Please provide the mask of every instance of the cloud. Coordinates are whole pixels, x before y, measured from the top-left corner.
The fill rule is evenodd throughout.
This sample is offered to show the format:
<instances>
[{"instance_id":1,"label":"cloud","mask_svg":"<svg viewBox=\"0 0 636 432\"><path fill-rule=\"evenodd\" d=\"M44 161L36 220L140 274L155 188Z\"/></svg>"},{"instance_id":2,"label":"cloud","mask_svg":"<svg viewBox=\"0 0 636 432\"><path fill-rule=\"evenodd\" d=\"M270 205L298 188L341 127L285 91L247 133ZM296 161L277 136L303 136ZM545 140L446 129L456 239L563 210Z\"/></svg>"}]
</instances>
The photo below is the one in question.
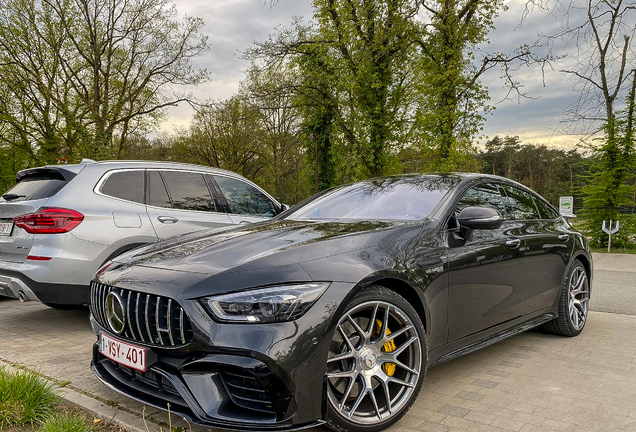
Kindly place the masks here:
<instances>
[{"instance_id":1,"label":"cloud","mask_svg":"<svg viewBox=\"0 0 636 432\"><path fill-rule=\"evenodd\" d=\"M209 69L212 81L188 90L200 99L225 99L236 93L246 67L239 54L254 42L266 39L276 27L289 25L294 17L299 16L309 20L312 12L310 0L280 0L274 7L268 7L258 0L216 0L209 2L190 0L180 0L178 4L179 12L204 18L205 24L204 33L210 38L211 50L207 55L196 60L195 66ZM565 135L560 127L562 110L577 99L578 94L573 88L574 83L557 70L572 59L557 61L554 71L547 68L544 75L539 67L523 68L514 73L532 99L512 99L497 103L495 112L487 118L484 134L491 137L495 135L517 135L526 141L568 146L579 140ZM485 52L497 51L510 53L521 44L533 44L540 34L554 34L562 25L559 19L536 10L527 16L523 26L519 26L526 0L511 0L507 2L509 10L501 14L495 21L496 28L490 35L491 44L480 48ZM167 119L161 126L162 131L171 132L177 126L187 126L194 111L186 104L169 110ZM483 82L489 89L493 104L503 99L508 91L502 84L499 71L492 71L484 77ZM575 49L569 45L568 50Z\"/></svg>"}]
</instances>

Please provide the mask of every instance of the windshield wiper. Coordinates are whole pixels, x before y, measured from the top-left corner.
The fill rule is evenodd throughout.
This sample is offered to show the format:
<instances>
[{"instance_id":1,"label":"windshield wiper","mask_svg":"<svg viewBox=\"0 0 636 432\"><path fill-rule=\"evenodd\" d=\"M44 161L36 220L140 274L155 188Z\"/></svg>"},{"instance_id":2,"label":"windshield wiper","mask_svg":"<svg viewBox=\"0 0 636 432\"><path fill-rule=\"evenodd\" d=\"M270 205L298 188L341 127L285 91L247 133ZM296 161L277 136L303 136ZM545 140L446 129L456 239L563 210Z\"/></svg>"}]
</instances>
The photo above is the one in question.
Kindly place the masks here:
<instances>
[{"instance_id":1,"label":"windshield wiper","mask_svg":"<svg viewBox=\"0 0 636 432\"><path fill-rule=\"evenodd\" d=\"M9 201L14 200L20 198L27 198L27 196L26 195L7 193L6 193L1 196L7 201Z\"/></svg>"}]
</instances>

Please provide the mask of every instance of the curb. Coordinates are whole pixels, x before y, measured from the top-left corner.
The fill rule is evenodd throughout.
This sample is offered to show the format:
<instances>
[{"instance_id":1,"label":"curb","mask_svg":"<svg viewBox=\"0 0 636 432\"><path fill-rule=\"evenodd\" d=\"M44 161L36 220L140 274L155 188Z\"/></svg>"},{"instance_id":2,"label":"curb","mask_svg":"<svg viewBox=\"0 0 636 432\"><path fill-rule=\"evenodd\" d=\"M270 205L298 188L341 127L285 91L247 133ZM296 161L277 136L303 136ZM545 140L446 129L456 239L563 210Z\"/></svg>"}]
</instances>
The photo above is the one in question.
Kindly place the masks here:
<instances>
[{"instance_id":1,"label":"curb","mask_svg":"<svg viewBox=\"0 0 636 432\"><path fill-rule=\"evenodd\" d=\"M63 388L56 386L56 391L59 396L67 402L80 408L95 417L122 427L131 432L149 432L148 426L145 422L151 422L148 420L144 421L144 419L125 411L107 405L98 400L67 388ZM159 429L159 425L152 423L153 429Z\"/></svg>"},{"instance_id":2,"label":"curb","mask_svg":"<svg viewBox=\"0 0 636 432\"><path fill-rule=\"evenodd\" d=\"M45 376L41 377L50 383L54 390L64 401L85 411L94 417L119 426L130 432L151 432L148 425L152 425L152 430L157 431L162 430L161 426L147 419L144 419L138 415L110 406L95 398L91 397L67 387L59 386L57 383ZM1 365L5 370L15 373L25 370L6 363Z\"/></svg>"}]
</instances>

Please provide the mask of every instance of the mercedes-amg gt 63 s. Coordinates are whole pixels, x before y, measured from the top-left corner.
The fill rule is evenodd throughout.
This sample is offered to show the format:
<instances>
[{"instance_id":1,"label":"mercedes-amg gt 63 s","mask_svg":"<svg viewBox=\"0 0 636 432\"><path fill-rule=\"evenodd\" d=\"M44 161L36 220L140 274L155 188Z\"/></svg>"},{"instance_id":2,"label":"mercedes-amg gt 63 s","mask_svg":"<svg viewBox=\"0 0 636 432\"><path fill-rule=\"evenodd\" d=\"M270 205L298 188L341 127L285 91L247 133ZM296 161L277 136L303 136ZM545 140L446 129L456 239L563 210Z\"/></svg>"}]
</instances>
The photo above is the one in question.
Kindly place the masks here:
<instances>
[{"instance_id":1,"label":"mercedes-amg gt 63 s","mask_svg":"<svg viewBox=\"0 0 636 432\"><path fill-rule=\"evenodd\" d=\"M144 404L170 410L194 422L212 427L239 430L291 430L323 424L340 431L377 431L392 425L408 411L422 390L426 369L533 327L542 326L546 331L565 336L577 336L586 324L593 266L587 241L549 203L528 188L504 178L473 174L427 174L378 178L326 190L267 222L190 234L131 251L110 262L97 273L91 285L92 324L99 341L94 345L93 371L107 386Z\"/></svg>"}]
</instances>

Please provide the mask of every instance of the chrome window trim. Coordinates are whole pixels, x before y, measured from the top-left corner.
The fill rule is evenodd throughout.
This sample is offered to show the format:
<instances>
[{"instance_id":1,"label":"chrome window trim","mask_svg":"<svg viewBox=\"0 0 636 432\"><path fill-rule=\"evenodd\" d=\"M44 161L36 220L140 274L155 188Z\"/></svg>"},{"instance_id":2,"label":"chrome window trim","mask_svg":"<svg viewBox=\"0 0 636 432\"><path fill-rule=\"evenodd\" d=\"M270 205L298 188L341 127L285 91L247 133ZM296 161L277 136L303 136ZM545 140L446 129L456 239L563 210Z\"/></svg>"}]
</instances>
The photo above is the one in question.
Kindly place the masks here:
<instances>
[{"instance_id":1,"label":"chrome window trim","mask_svg":"<svg viewBox=\"0 0 636 432\"><path fill-rule=\"evenodd\" d=\"M143 168L121 168L110 170L104 173L93 189L94 193L100 196L118 200L124 202L144 206L149 208L198 213L203 213L207 214L211 213L232 215L237 216L250 216L246 215L214 211L187 210L164 207L154 206L148 204L131 201L115 197L102 193L101 189L108 178L115 173L133 171L171 171L195 173L204 175L221 176L246 183L252 186L265 195L268 199L274 203L275 207L282 208L281 204L262 188L249 180L239 175L233 175L225 173L218 173L211 170L182 169L180 168ZM251 216L255 218L260 216Z\"/></svg>"}]
</instances>

